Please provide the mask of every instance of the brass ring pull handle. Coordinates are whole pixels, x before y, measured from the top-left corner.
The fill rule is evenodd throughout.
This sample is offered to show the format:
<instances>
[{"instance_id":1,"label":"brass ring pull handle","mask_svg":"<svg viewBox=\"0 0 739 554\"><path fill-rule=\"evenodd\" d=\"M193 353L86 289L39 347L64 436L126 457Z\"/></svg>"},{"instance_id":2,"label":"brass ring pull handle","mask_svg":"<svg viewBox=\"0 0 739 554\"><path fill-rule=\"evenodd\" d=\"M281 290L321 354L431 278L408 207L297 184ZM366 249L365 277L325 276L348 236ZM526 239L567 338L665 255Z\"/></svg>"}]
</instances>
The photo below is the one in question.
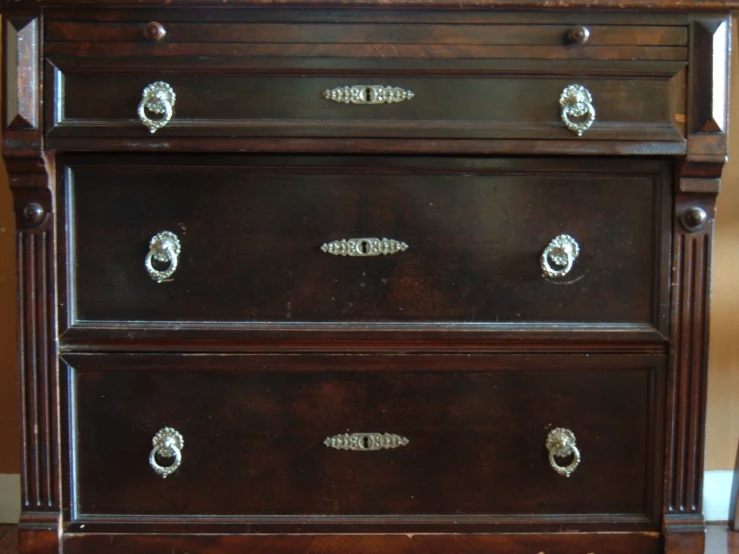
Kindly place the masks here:
<instances>
[{"instance_id":1,"label":"brass ring pull handle","mask_svg":"<svg viewBox=\"0 0 739 554\"><path fill-rule=\"evenodd\" d=\"M563 428L556 428L549 433L546 442L546 447L549 452L549 462L551 467L559 474L565 477L570 477L580 463L581 459L580 452L576 446L576 439L574 434L571 430ZM568 457L573 455L573 460L566 466L560 466L555 459L555 457Z\"/></svg>"},{"instance_id":2,"label":"brass ring pull handle","mask_svg":"<svg viewBox=\"0 0 739 554\"><path fill-rule=\"evenodd\" d=\"M556 237L550 243L544 250L540 257L540 264L543 276L553 278L558 278L567 275L571 270L575 260L579 254L579 246L575 239L569 235L563 234ZM552 268L551 262L560 267L559 269Z\"/></svg>"},{"instance_id":3,"label":"brass ring pull handle","mask_svg":"<svg viewBox=\"0 0 739 554\"><path fill-rule=\"evenodd\" d=\"M561 118L564 124L573 132L580 136L591 127L595 120L596 114L593 104L592 94L582 85L573 84L564 89L560 98L561 114ZM579 121L574 121L570 118L584 118L586 119Z\"/></svg>"},{"instance_id":4,"label":"brass ring pull handle","mask_svg":"<svg viewBox=\"0 0 739 554\"><path fill-rule=\"evenodd\" d=\"M178 259L181 249L180 241L175 234L169 231L162 231L151 238L149 245L150 249L145 260L145 266L151 278L160 283L172 277L178 266ZM153 265L154 260L158 262L169 264L165 270L157 270Z\"/></svg>"},{"instance_id":5,"label":"brass ring pull handle","mask_svg":"<svg viewBox=\"0 0 739 554\"><path fill-rule=\"evenodd\" d=\"M182 455L181 451L184 446L184 441L182 435L173 428L166 427L157 432L152 440L153 448L149 457L149 464L157 474L163 478L167 477L177 470L181 464L182 459ZM168 458L174 458L173 463L167 466L163 466L158 463L156 459L157 456Z\"/></svg>"},{"instance_id":6,"label":"brass ring pull handle","mask_svg":"<svg viewBox=\"0 0 739 554\"><path fill-rule=\"evenodd\" d=\"M339 87L332 89L326 89L323 93L324 98L338 103L353 104L371 104L396 103L412 99L414 95L414 92L397 87L377 85L354 85L350 86Z\"/></svg>"},{"instance_id":7,"label":"brass ring pull handle","mask_svg":"<svg viewBox=\"0 0 739 554\"><path fill-rule=\"evenodd\" d=\"M327 447L339 450L366 451L375 451L385 449L392 449L407 445L410 441L406 438L395 434L385 433L346 433L327 437L323 442Z\"/></svg>"},{"instance_id":8,"label":"brass ring pull handle","mask_svg":"<svg viewBox=\"0 0 739 554\"><path fill-rule=\"evenodd\" d=\"M147 86L142 93L142 99L138 107L138 113L140 121L148 128L151 133L155 133L159 129L164 127L168 124L172 117L176 99L176 95L171 86L167 83L162 81L158 81ZM162 117L155 120L148 117L147 110Z\"/></svg>"},{"instance_id":9,"label":"brass ring pull handle","mask_svg":"<svg viewBox=\"0 0 739 554\"><path fill-rule=\"evenodd\" d=\"M321 250L325 253L337 256L364 257L394 254L408 249L408 245L404 242L386 238L353 238L351 239L343 239L325 243L321 246Z\"/></svg>"}]
</instances>

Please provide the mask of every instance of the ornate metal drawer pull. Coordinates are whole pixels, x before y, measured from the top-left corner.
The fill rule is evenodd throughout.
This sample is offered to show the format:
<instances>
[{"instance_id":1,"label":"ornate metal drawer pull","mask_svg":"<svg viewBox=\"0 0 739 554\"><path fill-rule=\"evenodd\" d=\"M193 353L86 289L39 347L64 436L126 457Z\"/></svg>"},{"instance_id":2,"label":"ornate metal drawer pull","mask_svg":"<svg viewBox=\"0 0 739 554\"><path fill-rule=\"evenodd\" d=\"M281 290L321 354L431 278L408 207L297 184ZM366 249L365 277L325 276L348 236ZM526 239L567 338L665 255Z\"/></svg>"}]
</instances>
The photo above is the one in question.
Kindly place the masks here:
<instances>
[{"instance_id":1,"label":"ornate metal drawer pull","mask_svg":"<svg viewBox=\"0 0 739 554\"><path fill-rule=\"evenodd\" d=\"M182 460L182 455L181 451L184 446L184 441L182 435L173 428L166 427L157 432L152 440L153 448L149 457L149 463L155 472L163 478L167 477L178 469ZM161 466L156 460L157 455L166 458L174 458L173 464L167 466Z\"/></svg>"},{"instance_id":2,"label":"ornate metal drawer pull","mask_svg":"<svg viewBox=\"0 0 739 554\"><path fill-rule=\"evenodd\" d=\"M173 116L173 112L176 99L176 95L172 87L166 82L161 81L150 84L146 87L143 92L141 101L138 107L139 120L153 133L167 125ZM147 110L162 117L156 120L149 118L146 113Z\"/></svg>"},{"instance_id":3,"label":"ornate metal drawer pull","mask_svg":"<svg viewBox=\"0 0 739 554\"><path fill-rule=\"evenodd\" d=\"M561 119L568 128L580 136L591 127L595 120L596 114L595 109L592 103L592 94L582 85L573 84L564 89L560 97L561 115ZM571 120L571 118L582 118L585 117L583 121L576 122Z\"/></svg>"},{"instance_id":4,"label":"ornate metal drawer pull","mask_svg":"<svg viewBox=\"0 0 739 554\"><path fill-rule=\"evenodd\" d=\"M325 243L321 246L321 250L326 253L338 256L364 257L393 254L407 250L408 245L404 242L386 238L356 238L354 239L344 239Z\"/></svg>"},{"instance_id":5,"label":"ornate metal drawer pull","mask_svg":"<svg viewBox=\"0 0 739 554\"><path fill-rule=\"evenodd\" d=\"M579 254L579 245L571 235L562 234L553 239L540 255L540 264L543 276L554 278L562 277L568 274L572 268L575 260ZM554 269L550 264L550 260L562 268L560 269Z\"/></svg>"},{"instance_id":6,"label":"ornate metal drawer pull","mask_svg":"<svg viewBox=\"0 0 739 554\"><path fill-rule=\"evenodd\" d=\"M328 447L340 450L365 451L375 451L385 449L392 449L407 445L410 441L406 438L395 434L385 433L346 433L328 437L324 440L324 444Z\"/></svg>"},{"instance_id":7,"label":"ornate metal drawer pull","mask_svg":"<svg viewBox=\"0 0 739 554\"><path fill-rule=\"evenodd\" d=\"M395 103L411 99L415 96L412 91L403 89L398 87L375 85L355 85L351 86L338 87L333 89L327 89L323 92L323 96L327 99L340 103L350 104L372 104Z\"/></svg>"},{"instance_id":8,"label":"ornate metal drawer pull","mask_svg":"<svg viewBox=\"0 0 739 554\"><path fill-rule=\"evenodd\" d=\"M546 447L549 452L549 462L552 468L559 474L568 478L573 473L580 463L581 459L580 451L576 448L576 439L574 434L571 430L563 428L555 428L549 433L546 443ZM556 462L555 457L567 457L573 456L572 462L568 465L563 467Z\"/></svg>"},{"instance_id":9,"label":"ornate metal drawer pull","mask_svg":"<svg viewBox=\"0 0 739 554\"><path fill-rule=\"evenodd\" d=\"M151 238L149 245L150 249L145 260L145 266L152 279L160 283L170 278L177 269L178 259L181 249L180 241L175 234L169 231L162 231ZM168 267L163 270L158 270L153 267L153 260L163 263L167 263Z\"/></svg>"}]
</instances>

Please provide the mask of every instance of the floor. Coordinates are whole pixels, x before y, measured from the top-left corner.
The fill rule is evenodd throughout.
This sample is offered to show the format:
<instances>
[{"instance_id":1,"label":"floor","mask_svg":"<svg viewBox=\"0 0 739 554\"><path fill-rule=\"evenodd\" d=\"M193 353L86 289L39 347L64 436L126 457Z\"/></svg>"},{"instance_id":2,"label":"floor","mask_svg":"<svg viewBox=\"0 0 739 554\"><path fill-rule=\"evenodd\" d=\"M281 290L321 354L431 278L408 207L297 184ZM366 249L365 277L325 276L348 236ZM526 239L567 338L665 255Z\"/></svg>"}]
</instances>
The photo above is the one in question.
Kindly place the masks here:
<instances>
[{"instance_id":1,"label":"floor","mask_svg":"<svg viewBox=\"0 0 739 554\"><path fill-rule=\"evenodd\" d=\"M708 528L706 544L706 554L739 554L739 532L728 532L724 525L709 525ZM16 526L12 525L4 525L0 524L0 554L17 554L17 533Z\"/></svg>"},{"instance_id":2,"label":"floor","mask_svg":"<svg viewBox=\"0 0 739 554\"><path fill-rule=\"evenodd\" d=\"M17 533L15 525L4 525L0 524L0 554L15 554L17 551Z\"/></svg>"},{"instance_id":3,"label":"floor","mask_svg":"<svg viewBox=\"0 0 739 554\"><path fill-rule=\"evenodd\" d=\"M706 554L739 554L739 532L734 532L728 531L724 525L709 525L708 528L706 542ZM3 554L1 549L0 554Z\"/></svg>"}]
</instances>

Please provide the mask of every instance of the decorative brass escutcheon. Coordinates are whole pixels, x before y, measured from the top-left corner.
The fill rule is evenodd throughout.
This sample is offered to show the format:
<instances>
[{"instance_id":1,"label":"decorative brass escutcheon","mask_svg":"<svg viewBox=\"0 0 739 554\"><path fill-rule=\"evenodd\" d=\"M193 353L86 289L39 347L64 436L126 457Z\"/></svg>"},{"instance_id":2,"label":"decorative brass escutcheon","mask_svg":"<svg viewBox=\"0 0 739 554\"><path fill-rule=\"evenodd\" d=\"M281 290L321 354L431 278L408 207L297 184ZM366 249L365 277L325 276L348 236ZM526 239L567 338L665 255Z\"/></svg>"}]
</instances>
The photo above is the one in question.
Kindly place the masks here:
<instances>
[{"instance_id":1,"label":"decorative brass escutcheon","mask_svg":"<svg viewBox=\"0 0 739 554\"><path fill-rule=\"evenodd\" d=\"M392 449L407 445L410 441L406 438L395 434L385 433L346 433L328 437L324 440L324 444L328 447L340 450L365 451L375 451L385 449Z\"/></svg>"},{"instance_id":2,"label":"decorative brass escutcheon","mask_svg":"<svg viewBox=\"0 0 739 554\"><path fill-rule=\"evenodd\" d=\"M372 104L395 103L413 99L414 92L397 87L377 85L354 85L350 86L339 87L332 89L326 89L323 93L324 98L340 103L350 104Z\"/></svg>"},{"instance_id":3,"label":"decorative brass escutcheon","mask_svg":"<svg viewBox=\"0 0 739 554\"><path fill-rule=\"evenodd\" d=\"M338 256L363 257L393 254L407 250L408 245L404 242L386 238L353 238L351 239L343 239L325 243L321 246L321 250L326 253Z\"/></svg>"}]
</instances>

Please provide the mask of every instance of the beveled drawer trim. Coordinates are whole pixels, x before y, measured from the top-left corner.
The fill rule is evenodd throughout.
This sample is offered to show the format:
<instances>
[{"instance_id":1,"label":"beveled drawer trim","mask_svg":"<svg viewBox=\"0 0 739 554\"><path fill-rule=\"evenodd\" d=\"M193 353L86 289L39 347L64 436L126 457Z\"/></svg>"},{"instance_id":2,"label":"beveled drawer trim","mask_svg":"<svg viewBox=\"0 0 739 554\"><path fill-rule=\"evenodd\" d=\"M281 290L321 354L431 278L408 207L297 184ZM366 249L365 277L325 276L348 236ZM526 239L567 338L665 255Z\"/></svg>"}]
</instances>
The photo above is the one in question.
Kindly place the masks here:
<instances>
[{"instance_id":1,"label":"beveled drawer trim","mask_svg":"<svg viewBox=\"0 0 739 554\"><path fill-rule=\"evenodd\" d=\"M205 44L185 43L171 49L167 42L147 43L143 45L159 58L201 56L216 57L291 58L311 58L392 59L396 58L409 59L517 59L560 60L641 60L688 61L688 48L683 46L646 47L642 46L590 46L577 51L569 47L546 46L454 45L425 45L403 44L397 45L384 43L370 44L296 44L287 46L282 44ZM134 43L52 43L44 44L45 56L94 57L112 58L141 56L142 45Z\"/></svg>"}]
</instances>

